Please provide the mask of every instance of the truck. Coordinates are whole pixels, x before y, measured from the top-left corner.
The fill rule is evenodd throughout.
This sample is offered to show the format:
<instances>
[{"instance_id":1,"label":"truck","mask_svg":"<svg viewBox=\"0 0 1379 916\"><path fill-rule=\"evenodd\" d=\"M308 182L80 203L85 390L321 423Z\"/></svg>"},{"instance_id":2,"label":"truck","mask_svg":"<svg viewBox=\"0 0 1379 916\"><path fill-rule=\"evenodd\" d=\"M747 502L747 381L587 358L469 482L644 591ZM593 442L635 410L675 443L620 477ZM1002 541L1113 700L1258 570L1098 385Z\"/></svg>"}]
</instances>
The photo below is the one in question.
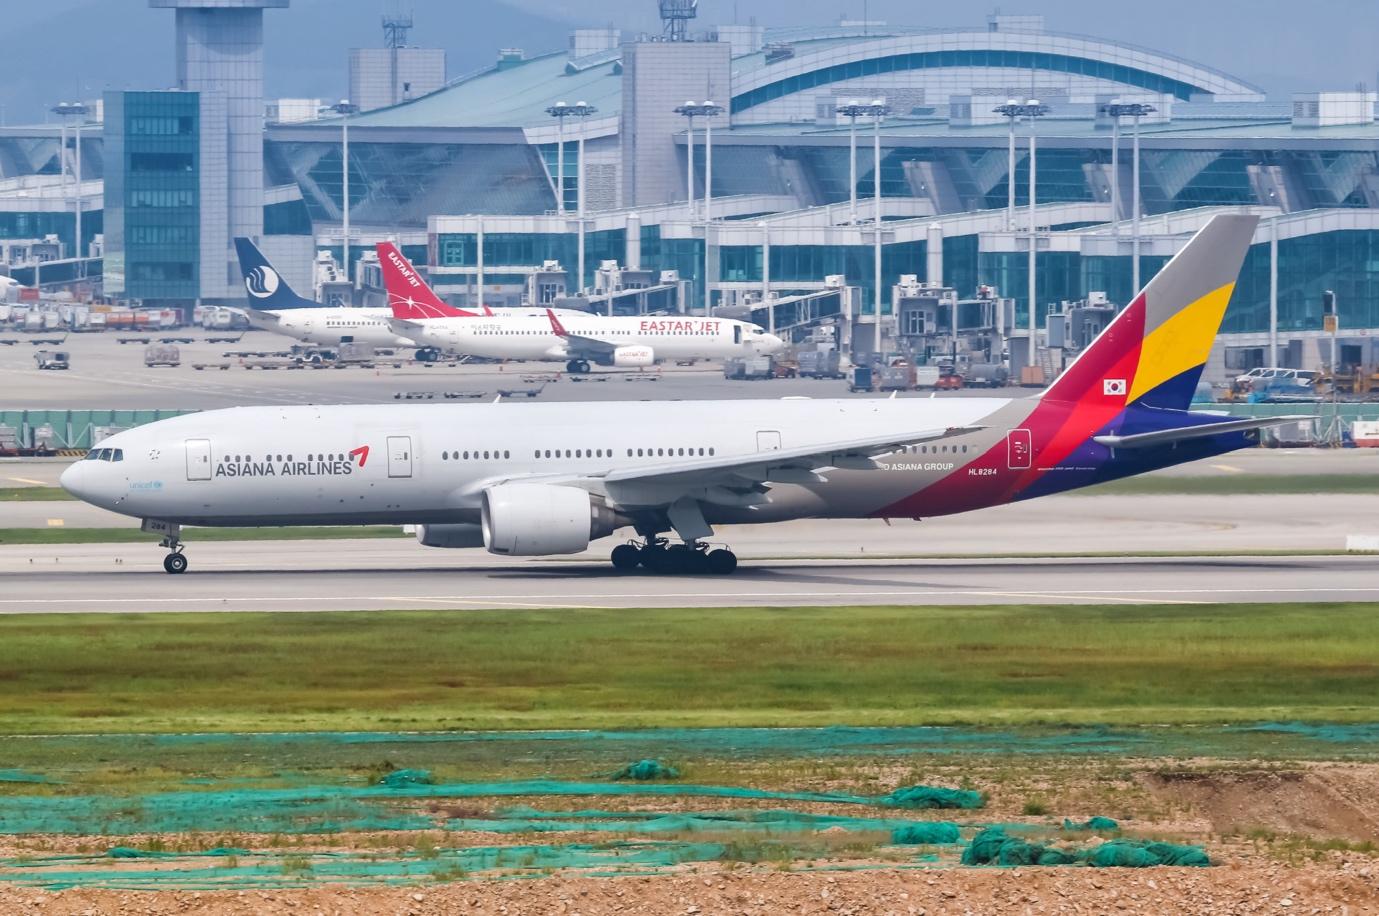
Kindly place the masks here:
<instances>
[{"instance_id":1,"label":"truck","mask_svg":"<svg viewBox=\"0 0 1379 916\"><path fill-rule=\"evenodd\" d=\"M34 355L38 370L65 370L70 368L69 354L64 351L39 350Z\"/></svg>"},{"instance_id":2,"label":"truck","mask_svg":"<svg viewBox=\"0 0 1379 916\"><path fill-rule=\"evenodd\" d=\"M965 384L970 387L1002 388L1008 384L1010 376L1009 372L1005 366L998 363L973 363L967 366L963 374Z\"/></svg>"},{"instance_id":3,"label":"truck","mask_svg":"<svg viewBox=\"0 0 1379 916\"><path fill-rule=\"evenodd\" d=\"M913 389L915 385L914 368L908 365L882 367L876 375L876 391L904 391Z\"/></svg>"},{"instance_id":4,"label":"truck","mask_svg":"<svg viewBox=\"0 0 1379 916\"><path fill-rule=\"evenodd\" d=\"M146 367L154 367L161 366L176 367L180 365L180 350L178 346L167 344L153 344L146 347L144 351L144 363Z\"/></svg>"},{"instance_id":5,"label":"truck","mask_svg":"<svg viewBox=\"0 0 1379 916\"><path fill-rule=\"evenodd\" d=\"M844 379L845 375L840 367L840 353L836 350L811 350L798 353L799 376L804 378L833 379Z\"/></svg>"},{"instance_id":6,"label":"truck","mask_svg":"<svg viewBox=\"0 0 1379 916\"><path fill-rule=\"evenodd\" d=\"M754 380L769 379L773 377L774 371L773 363L771 357L756 357L752 358L737 358L724 361L724 378L732 380Z\"/></svg>"}]
</instances>

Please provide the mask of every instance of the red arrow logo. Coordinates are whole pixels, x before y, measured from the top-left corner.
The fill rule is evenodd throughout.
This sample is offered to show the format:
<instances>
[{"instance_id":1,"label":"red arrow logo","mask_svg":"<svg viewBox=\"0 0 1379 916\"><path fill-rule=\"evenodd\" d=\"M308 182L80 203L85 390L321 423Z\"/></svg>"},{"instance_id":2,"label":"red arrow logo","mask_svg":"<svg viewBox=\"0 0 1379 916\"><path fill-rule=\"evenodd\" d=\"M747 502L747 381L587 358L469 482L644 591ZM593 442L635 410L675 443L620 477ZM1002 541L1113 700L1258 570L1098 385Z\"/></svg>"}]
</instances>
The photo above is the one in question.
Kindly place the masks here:
<instances>
[{"instance_id":1,"label":"red arrow logo","mask_svg":"<svg viewBox=\"0 0 1379 916\"><path fill-rule=\"evenodd\" d=\"M369 446L365 445L352 450L348 453L351 458L358 458L359 467L364 468L369 454Z\"/></svg>"}]
</instances>

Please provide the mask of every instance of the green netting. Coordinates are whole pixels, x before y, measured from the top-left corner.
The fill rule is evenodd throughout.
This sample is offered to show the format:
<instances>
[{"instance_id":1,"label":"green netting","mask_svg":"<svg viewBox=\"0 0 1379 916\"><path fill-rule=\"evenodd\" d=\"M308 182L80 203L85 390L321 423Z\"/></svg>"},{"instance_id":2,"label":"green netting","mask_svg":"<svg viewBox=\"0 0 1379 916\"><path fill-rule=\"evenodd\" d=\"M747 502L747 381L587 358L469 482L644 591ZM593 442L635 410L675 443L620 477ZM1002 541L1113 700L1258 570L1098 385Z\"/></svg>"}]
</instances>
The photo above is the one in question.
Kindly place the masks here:
<instances>
[{"instance_id":1,"label":"green netting","mask_svg":"<svg viewBox=\"0 0 1379 916\"><path fill-rule=\"evenodd\" d=\"M1165 865L1175 866L1210 867L1210 857L1201 847L1154 842L1148 843L1126 840L1110 840L1084 854L1087 864L1097 867L1149 867Z\"/></svg>"},{"instance_id":2,"label":"green netting","mask_svg":"<svg viewBox=\"0 0 1379 916\"><path fill-rule=\"evenodd\" d=\"M1109 841L1080 852L1050 846L1010 836L1002 827L990 827L977 834L964 850L961 861L965 865L1085 865L1095 867L1149 867L1165 865L1205 867L1210 865L1209 857L1201 847L1117 839Z\"/></svg>"},{"instance_id":3,"label":"green netting","mask_svg":"<svg viewBox=\"0 0 1379 916\"><path fill-rule=\"evenodd\" d=\"M433 784L432 774L426 770L404 769L397 769L389 772L380 777L378 781L379 785L395 788L416 785L429 785Z\"/></svg>"},{"instance_id":4,"label":"green netting","mask_svg":"<svg viewBox=\"0 0 1379 916\"><path fill-rule=\"evenodd\" d=\"M897 845L932 845L957 843L960 839L959 827L955 824L946 822L912 822L896 828L892 833L891 842Z\"/></svg>"},{"instance_id":5,"label":"green netting","mask_svg":"<svg viewBox=\"0 0 1379 916\"><path fill-rule=\"evenodd\" d=\"M57 781L41 774L34 773L19 769L0 769L0 783L48 784L56 783Z\"/></svg>"},{"instance_id":6,"label":"green netting","mask_svg":"<svg viewBox=\"0 0 1379 916\"><path fill-rule=\"evenodd\" d=\"M983 796L978 792L967 790L925 786L920 785L898 789L877 801L884 806L917 809L948 809L975 810L984 806Z\"/></svg>"},{"instance_id":7,"label":"green netting","mask_svg":"<svg viewBox=\"0 0 1379 916\"><path fill-rule=\"evenodd\" d=\"M679 779L680 774L678 770L657 760L651 759L643 759L626 765L612 774L610 778L614 780L623 780L630 779L640 781Z\"/></svg>"},{"instance_id":8,"label":"green netting","mask_svg":"<svg viewBox=\"0 0 1379 916\"><path fill-rule=\"evenodd\" d=\"M1084 822L1075 822L1065 818L1061 826L1064 831L1076 832L1111 832L1119 830L1119 823L1113 819L1101 816L1095 816Z\"/></svg>"},{"instance_id":9,"label":"green netting","mask_svg":"<svg viewBox=\"0 0 1379 916\"><path fill-rule=\"evenodd\" d=\"M992 864L1004 866L1037 865L1051 866L1072 864L1077 861L1076 853L1066 850L1010 836L1001 827L990 827L978 833L963 852L961 861L963 865L988 865Z\"/></svg>"},{"instance_id":10,"label":"green netting","mask_svg":"<svg viewBox=\"0 0 1379 916\"><path fill-rule=\"evenodd\" d=\"M107 851L106 858L115 859L171 858L177 854L164 851L143 850L129 847L116 846Z\"/></svg>"}]
</instances>

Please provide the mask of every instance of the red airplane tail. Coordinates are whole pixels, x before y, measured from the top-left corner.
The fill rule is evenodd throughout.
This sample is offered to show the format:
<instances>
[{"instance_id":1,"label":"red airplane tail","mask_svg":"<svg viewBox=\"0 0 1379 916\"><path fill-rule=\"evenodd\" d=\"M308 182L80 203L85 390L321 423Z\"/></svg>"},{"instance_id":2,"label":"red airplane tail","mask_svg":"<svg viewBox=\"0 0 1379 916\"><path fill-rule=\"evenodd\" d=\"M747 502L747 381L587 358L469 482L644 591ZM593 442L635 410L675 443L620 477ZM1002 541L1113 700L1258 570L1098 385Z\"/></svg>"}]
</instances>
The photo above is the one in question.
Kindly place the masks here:
<instances>
[{"instance_id":1,"label":"red airplane tail","mask_svg":"<svg viewBox=\"0 0 1379 916\"><path fill-rule=\"evenodd\" d=\"M569 336L567 331L551 309L546 310L554 334L559 337L564 338Z\"/></svg>"},{"instance_id":2,"label":"red airplane tail","mask_svg":"<svg viewBox=\"0 0 1379 916\"><path fill-rule=\"evenodd\" d=\"M379 242L376 246L390 306L395 318L407 320L420 320L445 317L476 317L476 313L456 308L441 300L419 275L404 255L390 242Z\"/></svg>"}]
</instances>

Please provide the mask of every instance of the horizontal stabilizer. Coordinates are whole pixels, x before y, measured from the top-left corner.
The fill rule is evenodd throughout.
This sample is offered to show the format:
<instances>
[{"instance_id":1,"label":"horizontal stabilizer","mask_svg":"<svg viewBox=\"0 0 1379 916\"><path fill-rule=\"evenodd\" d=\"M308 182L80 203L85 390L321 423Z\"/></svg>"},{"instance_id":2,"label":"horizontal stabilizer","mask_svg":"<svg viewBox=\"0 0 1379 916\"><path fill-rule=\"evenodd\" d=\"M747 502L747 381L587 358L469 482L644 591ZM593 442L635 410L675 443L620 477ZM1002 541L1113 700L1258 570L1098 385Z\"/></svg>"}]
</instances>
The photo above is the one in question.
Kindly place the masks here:
<instances>
[{"instance_id":1,"label":"horizontal stabilizer","mask_svg":"<svg viewBox=\"0 0 1379 916\"><path fill-rule=\"evenodd\" d=\"M1245 418L1122 436L1118 435L1095 436L1093 441L1108 448L1123 449L1147 448L1234 432L1243 432L1298 423L1315 419L1312 415L1294 415L1265 418Z\"/></svg>"}]
</instances>

